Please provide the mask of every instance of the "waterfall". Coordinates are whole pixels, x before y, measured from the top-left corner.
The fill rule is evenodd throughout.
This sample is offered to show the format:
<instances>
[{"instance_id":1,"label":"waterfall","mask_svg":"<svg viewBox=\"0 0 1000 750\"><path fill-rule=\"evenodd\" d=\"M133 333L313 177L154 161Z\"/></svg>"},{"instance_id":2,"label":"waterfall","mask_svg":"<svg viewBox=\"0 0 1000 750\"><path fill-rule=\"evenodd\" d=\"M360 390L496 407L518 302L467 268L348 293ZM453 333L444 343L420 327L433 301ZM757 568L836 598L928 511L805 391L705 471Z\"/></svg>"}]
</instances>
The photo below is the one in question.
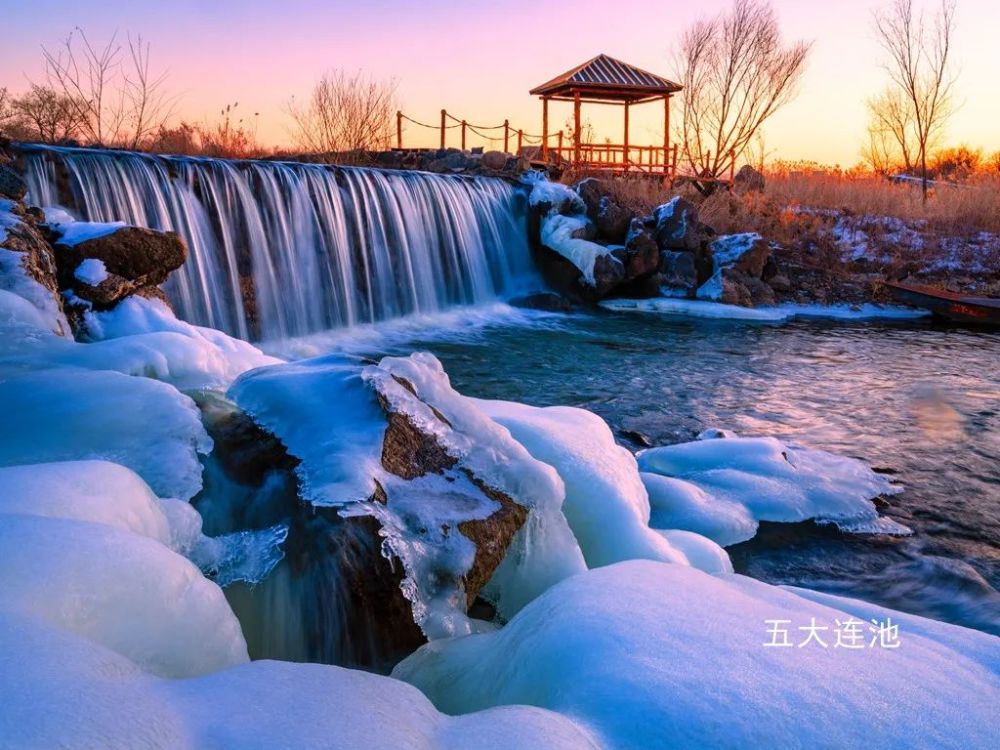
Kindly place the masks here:
<instances>
[{"instance_id":1,"label":"waterfall","mask_svg":"<svg viewBox=\"0 0 1000 750\"><path fill-rule=\"evenodd\" d=\"M189 260L163 286L181 318L244 338L281 338L493 300L522 286L534 273L527 241L522 193L500 179L285 162L243 161L71 148L25 146L26 170L31 201L40 206L66 205L83 221L117 221L180 233L189 247Z\"/></svg>"}]
</instances>

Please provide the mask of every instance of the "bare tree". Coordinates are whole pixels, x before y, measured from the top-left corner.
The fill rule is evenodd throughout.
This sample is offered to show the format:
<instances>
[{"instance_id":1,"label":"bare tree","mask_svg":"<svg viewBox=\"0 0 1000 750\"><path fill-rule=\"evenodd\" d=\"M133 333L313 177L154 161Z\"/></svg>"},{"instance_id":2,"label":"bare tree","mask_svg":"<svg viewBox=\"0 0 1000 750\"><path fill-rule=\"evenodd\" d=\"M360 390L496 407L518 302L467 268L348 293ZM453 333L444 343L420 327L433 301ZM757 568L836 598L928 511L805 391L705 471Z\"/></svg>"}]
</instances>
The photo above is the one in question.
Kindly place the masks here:
<instances>
[{"instance_id":1,"label":"bare tree","mask_svg":"<svg viewBox=\"0 0 1000 750\"><path fill-rule=\"evenodd\" d=\"M941 0L939 10L928 23L922 12L914 12L913 0L894 0L889 7L875 14L875 27L877 36L887 55L885 68L890 78L892 93L884 96L902 111L895 116L895 125L898 129L900 145L912 144L914 164L921 172L923 199L927 200L929 151L953 110L952 94L955 78L951 71L951 47L956 7L955 0Z\"/></svg>"},{"instance_id":2,"label":"bare tree","mask_svg":"<svg viewBox=\"0 0 1000 750\"><path fill-rule=\"evenodd\" d=\"M751 144L764 123L794 97L812 44L802 41L784 44L773 7L765 0L734 0L732 9L716 18L698 21L683 34L678 57L678 64L684 89L681 96L683 110L679 133L684 159L694 172L701 175L717 176L730 169Z\"/></svg>"},{"instance_id":3,"label":"bare tree","mask_svg":"<svg viewBox=\"0 0 1000 750\"><path fill-rule=\"evenodd\" d=\"M11 107L20 139L50 143L56 143L75 138L79 135L81 124L78 105L67 96L59 93L50 88L33 84L28 92L12 100Z\"/></svg>"},{"instance_id":4,"label":"bare tree","mask_svg":"<svg viewBox=\"0 0 1000 750\"><path fill-rule=\"evenodd\" d=\"M881 94L867 101L869 120L868 132L869 144L863 151L863 155L872 170L880 174L888 174L894 170L902 169L909 172L915 168L914 156L917 151L912 134L912 109L899 90L890 86Z\"/></svg>"},{"instance_id":5,"label":"bare tree","mask_svg":"<svg viewBox=\"0 0 1000 750\"><path fill-rule=\"evenodd\" d=\"M13 121L15 114L12 105L11 97L6 87L0 87L0 134L5 132L8 125Z\"/></svg>"},{"instance_id":6,"label":"bare tree","mask_svg":"<svg viewBox=\"0 0 1000 750\"><path fill-rule=\"evenodd\" d=\"M170 118L174 102L163 89L167 74L153 75L150 69L150 45L139 36L127 40L127 56L115 33L104 47L95 47L78 26L56 51L43 48L49 86L75 103L82 136L93 143L136 148Z\"/></svg>"},{"instance_id":7,"label":"bare tree","mask_svg":"<svg viewBox=\"0 0 1000 750\"><path fill-rule=\"evenodd\" d=\"M325 74L315 86L307 102L301 105L292 100L286 108L292 120L292 135L299 148L341 161L354 161L363 158L364 153L389 148L393 137L395 113L397 109L395 80L379 80L371 78L362 72L350 73L340 70L334 70Z\"/></svg>"}]
</instances>

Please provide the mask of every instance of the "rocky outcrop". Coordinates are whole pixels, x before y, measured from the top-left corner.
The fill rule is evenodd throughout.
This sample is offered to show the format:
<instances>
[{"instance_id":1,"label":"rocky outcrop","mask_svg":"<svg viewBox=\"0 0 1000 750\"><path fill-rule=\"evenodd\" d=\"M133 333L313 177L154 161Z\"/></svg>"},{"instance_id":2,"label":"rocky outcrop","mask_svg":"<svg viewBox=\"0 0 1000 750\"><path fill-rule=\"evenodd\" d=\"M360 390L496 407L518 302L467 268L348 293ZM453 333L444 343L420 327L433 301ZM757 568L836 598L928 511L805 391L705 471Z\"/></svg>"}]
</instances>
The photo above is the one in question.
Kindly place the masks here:
<instances>
[{"instance_id":1,"label":"rocky outcrop","mask_svg":"<svg viewBox=\"0 0 1000 750\"><path fill-rule=\"evenodd\" d=\"M21 201L27 193L27 185L23 179L15 171L5 164L0 163L0 197L4 197L14 201Z\"/></svg>"},{"instance_id":2,"label":"rocky outcrop","mask_svg":"<svg viewBox=\"0 0 1000 750\"><path fill-rule=\"evenodd\" d=\"M109 309L131 294L156 295L155 289L167 279L171 273L182 265L187 257L187 249L182 239L175 232L163 232L137 227L122 227L112 232L75 243L67 243L56 231L55 247L61 288L72 289L76 296L101 310ZM80 272L85 261L98 263L98 276Z\"/></svg>"},{"instance_id":3,"label":"rocky outcrop","mask_svg":"<svg viewBox=\"0 0 1000 750\"><path fill-rule=\"evenodd\" d=\"M577 184L575 190L585 205L588 218L593 222L596 232L596 237L609 243L621 244L625 242L633 217L632 212L622 206L616 201L606 183L596 178L588 178Z\"/></svg>"},{"instance_id":4,"label":"rocky outcrop","mask_svg":"<svg viewBox=\"0 0 1000 750\"><path fill-rule=\"evenodd\" d=\"M742 167L736 174L733 181L733 191L738 194L743 194L755 192L764 192L765 188L765 179L762 173L748 164Z\"/></svg>"},{"instance_id":5,"label":"rocky outcrop","mask_svg":"<svg viewBox=\"0 0 1000 750\"><path fill-rule=\"evenodd\" d=\"M385 419L374 492L367 502L383 511L340 513L337 507L315 506L301 499L298 459L290 455L281 441L231 402L215 394L195 394L214 447L205 472L205 489L193 502L213 526L208 534L231 533L283 523L289 526L284 559L276 570L250 592L239 583L226 592L244 627L253 657L318 661L385 671L426 640L415 620L414 604L404 594L406 576L414 574L384 541L398 531L397 524L413 523L406 513L396 517L393 500L419 486L432 517L437 504L460 508L490 506L497 509L485 517L468 517L443 535L462 534L475 545L474 559L460 580L451 581L452 571L444 568L435 573L437 586L457 585L466 607L471 607L493 574L529 513L526 507L470 472L442 441L434 426L421 426L381 391L379 381L371 383ZM431 402L422 401L411 383L394 375L385 382L402 387L418 407L429 411L443 432L452 429L450 424ZM446 490L428 490L427 477L439 475ZM285 629L291 621L298 630L295 646L288 643ZM412 531L424 543L420 528ZM279 601L283 612L273 610Z\"/></svg>"},{"instance_id":6,"label":"rocky outcrop","mask_svg":"<svg viewBox=\"0 0 1000 750\"><path fill-rule=\"evenodd\" d=\"M11 253L7 260L16 263L23 277L38 285L29 290L21 289L17 273L1 264L5 271L0 277L0 287L30 297L36 307L53 311L54 332L64 336L69 334L63 314L63 301L57 278L57 267L55 253L38 225L42 217L40 210L25 207L19 200L12 202L6 212L1 205L0 209L14 220L0 223L0 248Z\"/></svg>"}]
</instances>

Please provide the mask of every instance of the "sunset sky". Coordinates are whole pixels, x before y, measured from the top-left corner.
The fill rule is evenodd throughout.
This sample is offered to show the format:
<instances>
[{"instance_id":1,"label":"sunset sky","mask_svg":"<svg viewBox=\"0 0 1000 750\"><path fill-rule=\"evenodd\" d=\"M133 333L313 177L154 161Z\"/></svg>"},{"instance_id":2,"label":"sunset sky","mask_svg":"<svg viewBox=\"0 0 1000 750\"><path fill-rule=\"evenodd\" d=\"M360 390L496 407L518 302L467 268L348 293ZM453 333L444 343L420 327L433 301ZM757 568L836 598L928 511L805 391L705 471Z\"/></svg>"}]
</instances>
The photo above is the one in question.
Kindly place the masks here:
<instances>
[{"instance_id":1,"label":"sunset sky","mask_svg":"<svg viewBox=\"0 0 1000 750\"><path fill-rule=\"evenodd\" d=\"M152 42L154 65L169 69L169 87L179 95L178 116L197 121L213 118L225 104L238 101L241 114L259 113L258 136L269 146L289 141L284 107L291 96L303 97L326 68L363 69L374 76L398 78L401 109L418 120L435 123L442 107L472 122L495 125L508 116L513 126L540 133L540 103L528 95L528 89L601 52L670 78L676 76L671 55L682 30L697 18L728 8L729 0L623 0L575 0L569 4L521 0L446 2L440 0L303 3L258 0L145 2L38 0L30 5L0 0L4 42L0 47L0 84L16 90L42 77L41 45L56 46L77 24L99 42L116 30L141 34ZM816 3L799 0L774 0L786 37L815 40L814 50L797 100L777 115L767 128L766 146L776 157L846 164L857 162L865 128L865 98L881 90L885 80L872 30L872 0L840 0ZM999 44L1000 4L997 0L959 0L956 52L959 109L948 128L948 142L1000 150ZM656 104L633 110L632 143L656 143L661 139L662 117ZM583 118L592 120L599 137L621 141L620 110L586 105ZM433 145L437 134L409 129L406 145ZM558 124L571 114L571 104L554 105L553 117Z\"/></svg>"}]
</instances>

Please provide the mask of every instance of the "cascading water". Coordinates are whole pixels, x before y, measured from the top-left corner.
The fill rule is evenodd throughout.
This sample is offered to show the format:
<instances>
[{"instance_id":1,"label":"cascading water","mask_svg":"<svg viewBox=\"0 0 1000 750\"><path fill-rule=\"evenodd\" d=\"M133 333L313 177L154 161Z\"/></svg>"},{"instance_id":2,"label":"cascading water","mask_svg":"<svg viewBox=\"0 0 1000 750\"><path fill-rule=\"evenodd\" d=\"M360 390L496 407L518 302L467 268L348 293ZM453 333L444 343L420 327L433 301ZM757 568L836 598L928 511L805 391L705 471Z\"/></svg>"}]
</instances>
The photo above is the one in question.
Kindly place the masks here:
<instances>
[{"instance_id":1,"label":"cascading water","mask_svg":"<svg viewBox=\"0 0 1000 750\"><path fill-rule=\"evenodd\" d=\"M42 206L69 205L83 221L119 221L179 233L189 245L189 260L163 287L182 318L245 338L281 338L493 300L518 288L533 276L521 193L503 180L296 163L157 156L139 153L51 147L27 147L25 152L31 201Z\"/></svg>"}]
</instances>

